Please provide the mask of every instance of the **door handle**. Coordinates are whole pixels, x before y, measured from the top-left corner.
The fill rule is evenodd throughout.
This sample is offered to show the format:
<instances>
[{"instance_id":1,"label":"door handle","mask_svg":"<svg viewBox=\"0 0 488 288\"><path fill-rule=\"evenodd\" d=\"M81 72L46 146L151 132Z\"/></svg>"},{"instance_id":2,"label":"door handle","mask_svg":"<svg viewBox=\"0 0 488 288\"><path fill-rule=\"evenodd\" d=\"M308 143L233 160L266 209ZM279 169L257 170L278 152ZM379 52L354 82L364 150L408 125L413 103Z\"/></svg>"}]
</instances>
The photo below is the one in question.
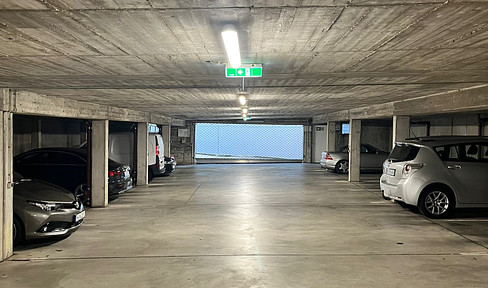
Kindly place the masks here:
<instances>
[{"instance_id":1,"label":"door handle","mask_svg":"<svg viewBox=\"0 0 488 288\"><path fill-rule=\"evenodd\" d=\"M447 165L447 168L453 170L458 170L462 168L460 165Z\"/></svg>"}]
</instances>

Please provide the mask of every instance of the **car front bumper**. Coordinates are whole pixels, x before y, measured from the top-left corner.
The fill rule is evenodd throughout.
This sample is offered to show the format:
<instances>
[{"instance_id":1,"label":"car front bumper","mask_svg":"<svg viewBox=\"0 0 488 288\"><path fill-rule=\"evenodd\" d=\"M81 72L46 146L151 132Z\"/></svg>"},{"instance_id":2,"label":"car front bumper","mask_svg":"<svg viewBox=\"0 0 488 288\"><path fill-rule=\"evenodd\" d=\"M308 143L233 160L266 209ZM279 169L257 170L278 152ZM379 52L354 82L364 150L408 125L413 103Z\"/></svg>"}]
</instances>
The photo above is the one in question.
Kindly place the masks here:
<instances>
[{"instance_id":1,"label":"car front bumper","mask_svg":"<svg viewBox=\"0 0 488 288\"><path fill-rule=\"evenodd\" d=\"M69 235L80 228L84 221L84 215L85 211L83 205L78 209L73 208L67 209L63 209L56 211L45 211L37 207L28 205L23 209L22 220L25 230L25 239L32 239ZM83 213L83 217L77 221L75 217L80 217Z\"/></svg>"}]
</instances>

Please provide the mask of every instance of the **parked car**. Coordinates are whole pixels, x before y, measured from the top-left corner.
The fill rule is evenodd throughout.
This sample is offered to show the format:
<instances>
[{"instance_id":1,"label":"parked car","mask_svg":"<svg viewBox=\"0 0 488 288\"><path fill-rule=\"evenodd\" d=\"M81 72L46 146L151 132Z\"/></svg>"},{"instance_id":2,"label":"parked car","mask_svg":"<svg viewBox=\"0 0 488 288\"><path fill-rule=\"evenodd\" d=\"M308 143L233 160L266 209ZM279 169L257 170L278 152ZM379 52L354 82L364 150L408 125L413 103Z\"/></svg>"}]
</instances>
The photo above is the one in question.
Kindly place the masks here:
<instances>
[{"instance_id":1,"label":"parked car","mask_svg":"<svg viewBox=\"0 0 488 288\"><path fill-rule=\"evenodd\" d=\"M388 153L381 150L371 145L367 144L360 144L360 167L361 171L381 171L384 160L388 157ZM320 163L322 168L330 169L338 173L343 174L348 173L349 169L349 149L347 144L335 152L330 152L326 151L322 152L322 157Z\"/></svg>"},{"instance_id":2,"label":"parked car","mask_svg":"<svg viewBox=\"0 0 488 288\"><path fill-rule=\"evenodd\" d=\"M82 225L85 214L84 206L71 192L49 183L31 179L27 179L18 173L14 173L13 204L14 215L13 216L13 237L14 245L17 245L28 239L63 236L69 235L74 232Z\"/></svg>"},{"instance_id":3,"label":"parked car","mask_svg":"<svg viewBox=\"0 0 488 288\"><path fill-rule=\"evenodd\" d=\"M166 175L166 176L175 171L176 165L177 164L175 159L173 156L169 157L164 156L165 166L165 170L164 175Z\"/></svg>"},{"instance_id":4,"label":"parked car","mask_svg":"<svg viewBox=\"0 0 488 288\"><path fill-rule=\"evenodd\" d=\"M457 207L488 207L488 137L456 136L446 136L442 137L426 137L397 142L389 156L383 165L383 173L380 179L380 186L384 199L393 199L400 203L417 206L420 212L430 218L440 218L448 216Z\"/></svg>"},{"instance_id":5,"label":"parked car","mask_svg":"<svg viewBox=\"0 0 488 288\"><path fill-rule=\"evenodd\" d=\"M88 158L86 149L68 148L41 148L28 151L20 154L14 157L14 170L29 178L34 178L49 182L68 190L81 199L86 203L89 201L87 193L87 160ZM132 188L132 179L130 176L130 166L119 163L109 159L108 164L108 190L109 196L113 197Z\"/></svg>"},{"instance_id":6,"label":"parked car","mask_svg":"<svg viewBox=\"0 0 488 288\"><path fill-rule=\"evenodd\" d=\"M148 136L147 152L148 170L148 181L152 180L154 176L164 175L165 171L165 162L163 152L164 154L164 145L163 140L161 135L157 134L150 133Z\"/></svg>"}]
</instances>

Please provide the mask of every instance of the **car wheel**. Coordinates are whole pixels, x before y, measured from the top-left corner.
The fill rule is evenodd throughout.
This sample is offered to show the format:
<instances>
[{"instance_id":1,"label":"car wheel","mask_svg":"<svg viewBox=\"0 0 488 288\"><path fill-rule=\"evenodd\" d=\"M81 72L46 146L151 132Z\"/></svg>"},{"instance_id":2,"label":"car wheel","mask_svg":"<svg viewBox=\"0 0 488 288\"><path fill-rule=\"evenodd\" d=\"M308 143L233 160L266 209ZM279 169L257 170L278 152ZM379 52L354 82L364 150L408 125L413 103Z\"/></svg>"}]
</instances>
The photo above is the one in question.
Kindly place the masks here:
<instances>
[{"instance_id":1,"label":"car wheel","mask_svg":"<svg viewBox=\"0 0 488 288\"><path fill-rule=\"evenodd\" d=\"M151 169L149 169L148 174L148 182L152 181L152 180L154 177L154 175Z\"/></svg>"},{"instance_id":2,"label":"car wheel","mask_svg":"<svg viewBox=\"0 0 488 288\"><path fill-rule=\"evenodd\" d=\"M87 201L87 184L85 183L81 184L79 184L75 189L74 193L76 198L86 205L88 204Z\"/></svg>"},{"instance_id":3,"label":"car wheel","mask_svg":"<svg viewBox=\"0 0 488 288\"><path fill-rule=\"evenodd\" d=\"M14 246L20 245L24 240L25 236L25 234L23 226L20 220L15 216L14 215L13 222L13 242Z\"/></svg>"},{"instance_id":4,"label":"car wheel","mask_svg":"<svg viewBox=\"0 0 488 288\"><path fill-rule=\"evenodd\" d=\"M442 218L446 217L451 214L455 206L455 201L453 193L444 188L431 188L422 193L419 199L418 204L418 208L420 212L424 215L429 218Z\"/></svg>"},{"instance_id":5,"label":"car wheel","mask_svg":"<svg viewBox=\"0 0 488 288\"><path fill-rule=\"evenodd\" d=\"M340 174L344 174L348 173L349 169L349 165L348 161L344 160L340 160L336 165L335 167L335 171Z\"/></svg>"}]
</instances>

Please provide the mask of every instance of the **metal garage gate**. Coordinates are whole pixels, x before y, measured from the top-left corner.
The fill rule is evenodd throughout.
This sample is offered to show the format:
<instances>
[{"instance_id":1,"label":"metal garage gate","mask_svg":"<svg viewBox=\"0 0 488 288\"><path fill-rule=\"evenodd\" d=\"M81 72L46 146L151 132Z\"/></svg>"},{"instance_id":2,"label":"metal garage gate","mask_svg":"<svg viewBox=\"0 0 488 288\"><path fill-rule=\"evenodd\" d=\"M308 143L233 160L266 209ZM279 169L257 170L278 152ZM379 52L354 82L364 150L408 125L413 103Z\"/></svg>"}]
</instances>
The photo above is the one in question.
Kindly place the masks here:
<instances>
[{"instance_id":1,"label":"metal garage gate","mask_svg":"<svg viewBox=\"0 0 488 288\"><path fill-rule=\"evenodd\" d=\"M195 140L195 156L197 163L241 163L264 162L301 162L303 157L303 125L272 125L238 124L196 123Z\"/></svg>"}]
</instances>

